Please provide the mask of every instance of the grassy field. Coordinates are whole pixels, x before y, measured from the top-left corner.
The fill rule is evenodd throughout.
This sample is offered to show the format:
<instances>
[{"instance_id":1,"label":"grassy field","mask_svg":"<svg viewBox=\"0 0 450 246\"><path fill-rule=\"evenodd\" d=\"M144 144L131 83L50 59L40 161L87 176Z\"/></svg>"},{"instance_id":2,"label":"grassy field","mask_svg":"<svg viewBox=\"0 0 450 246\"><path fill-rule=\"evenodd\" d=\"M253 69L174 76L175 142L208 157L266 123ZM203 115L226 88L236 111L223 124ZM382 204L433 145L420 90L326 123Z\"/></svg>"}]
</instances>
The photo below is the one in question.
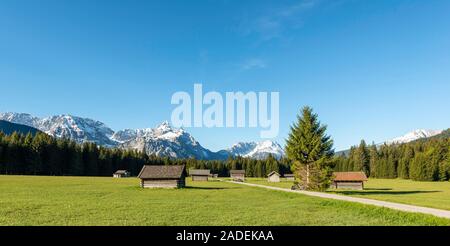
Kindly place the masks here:
<instances>
[{"instance_id":1,"label":"grassy field","mask_svg":"<svg viewBox=\"0 0 450 246\"><path fill-rule=\"evenodd\" d=\"M329 192L353 196L387 201L436 208L450 210L450 182L420 182L408 180L394 179L371 179L366 183L364 191L338 190L339 191L329 190ZM253 183L288 188L292 187L293 182L268 183L266 179L249 179L248 182Z\"/></svg>"},{"instance_id":2,"label":"grassy field","mask_svg":"<svg viewBox=\"0 0 450 246\"><path fill-rule=\"evenodd\" d=\"M139 182L136 178L125 179L73 177L0 176L0 225L450 225L450 220L419 214L413 214L359 204L324 199L221 182L193 183L188 182L189 188L179 190L143 189L138 187Z\"/></svg>"}]
</instances>

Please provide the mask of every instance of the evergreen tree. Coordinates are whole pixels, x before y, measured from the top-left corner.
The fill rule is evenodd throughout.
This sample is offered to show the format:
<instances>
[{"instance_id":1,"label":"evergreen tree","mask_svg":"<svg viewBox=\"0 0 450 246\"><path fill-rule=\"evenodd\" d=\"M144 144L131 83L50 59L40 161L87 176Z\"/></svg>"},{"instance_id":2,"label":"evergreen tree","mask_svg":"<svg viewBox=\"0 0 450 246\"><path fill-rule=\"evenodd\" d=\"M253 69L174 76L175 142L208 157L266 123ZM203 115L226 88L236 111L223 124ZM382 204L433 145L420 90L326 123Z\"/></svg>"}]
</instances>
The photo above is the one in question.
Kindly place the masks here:
<instances>
[{"instance_id":1,"label":"evergreen tree","mask_svg":"<svg viewBox=\"0 0 450 246\"><path fill-rule=\"evenodd\" d=\"M429 153L420 153L416 155L411 164L410 173L409 175L412 180L419 181L433 181L434 179L435 173L436 171L430 163L431 163L431 158Z\"/></svg>"},{"instance_id":2,"label":"evergreen tree","mask_svg":"<svg viewBox=\"0 0 450 246\"><path fill-rule=\"evenodd\" d=\"M370 174L370 158L369 151L366 144L364 140L361 140L361 142L357 150L356 151L355 166L354 171L360 171L364 172L369 178Z\"/></svg>"},{"instance_id":3,"label":"evergreen tree","mask_svg":"<svg viewBox=\"0 0 450 246\"><path fill-rule=\"evenodd\" d=\"M329 187L331 180L333 163L332 159L334 152L332 148L333 142L331 138L326 135L326 127L319 122L318 115L313 113L313 110L309 107L304 107L301 111L301 115L298 116L298 121L291 127L291 131L287 140L286 151L288 158L293 161L293 170L300 182L299 184L301 188L312 190L323 190Z\"/></svg>"},{"instance_id":4,"label":"evergreen tree","mask_svg":"<svg viewBox=\"0 0 450 246\"><path fill-rule=\"evenodd\" d=\"M279 173L280 172L279 167L277 160L272 156L274 155L269 155L265 162L266 162L266 175L270 174L271 172L275 171Z\"/></svg>"},{"instance_id":5,"label":"evergreen tree","mask_svg":"<svg viewBox=\"0 0 450 246\"><path fill-rule=\"evenodd\" d=\"M369 149L369 154L370 158L369 162L370 170L370 176L372 177L376 177L377 174L376 173L377 168L376 167L378 160L378 151L376 146L373 142Z\"/></svg>"},{"instance_id":6,"label":"evergreen tree","mask_svg":"<svg viewBox=\"0 0 450 246\"><path fill-rule=\"evenodd\" d=\"M399 163L399 167L398 174L399 177L405 179L409 179L409 170L410 164L412 160L414 157L414 151L412 147L408 146L407 145L402 155L402 157Z\"/></svg>"}]
</instances>

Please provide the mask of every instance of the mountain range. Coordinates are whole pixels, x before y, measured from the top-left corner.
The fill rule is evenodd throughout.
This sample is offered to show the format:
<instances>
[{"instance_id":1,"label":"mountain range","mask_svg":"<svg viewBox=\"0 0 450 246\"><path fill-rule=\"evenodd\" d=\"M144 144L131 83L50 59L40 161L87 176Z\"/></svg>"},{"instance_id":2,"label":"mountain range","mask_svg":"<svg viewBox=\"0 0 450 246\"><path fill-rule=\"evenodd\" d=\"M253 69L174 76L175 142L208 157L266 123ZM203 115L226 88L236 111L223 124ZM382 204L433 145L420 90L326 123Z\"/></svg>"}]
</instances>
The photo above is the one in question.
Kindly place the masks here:
<instances>
[{"instance_id":1,"label":"mountain range","mask_svg":"<svg viewBox=\"0 0 450 246\"><path fill-rule=\"evenodd\" d=\"M229 148L215 152L204 147L190 134L185 130L181 128L174 128L166 121L154 128L136 129L128 129L117 131L113 130L100 121L69 115L60 115L43 118L35 117L29 114L23 113L0 113L0 130L10 132L13 128L20 132L32 132L41 131L58 138L67 138L75 141L79 143L92 142L105 147L114 147L144 151L149 155L154 154L161 157L182 158L194 158L204 160L223 160L231 156L235 157L240 156L255 159L263 159L271 155L278 159L282 158L285 154L283 148L277 143L273 141L251 142L243 142L237 143ZM433 137L437 137L445 132L441 130L429 130L419 129L408 133L403 136L392 139L384 142L378 145L386 144L390 145L395 144L400 144ZM337 155L348 153L348 150L336 152Z\"/></svg>"},{"instance_id":2,"label":"mountain range","mask_svg":"<svg viewBox=\"0 0 450 246\"><path fill-rule=\"evenodd\" d=\"M402 136L385 142L385 143L389 145L394 144L398 144L407 143L418 140L418 139L429 138L440 134L444 131L442 130L431 130L419 129L408 133Z\"/></svg>"},{"instance_id":3,"label":"mountain range","mask_svg":"<svg viewBox=\"0 0 450 246\"><path fill-rule=\"evenodd\" d=\"M425 140L431 138L438 137L442 135L448 135L450 130L432 130L422 129L418 129L413 131L409 132L402 136L388 140L382 143L376 145L376 146L380 146L385 144L388 145L401 144L408 143L420 140ZM346 150L336 152L336 155L347 155L350 153L350 149Z\"/></svg>"},{"instance_id":4,"label":"mountain range","mask_svg":"<svg viewBox=\"0 0 450 246\"><path fill-rule=\"evenodd\" d=\"M35 117L29 114L21 113L0 113L0 120L35 128L52 136L59 138L67 138L75 141L79 143L92 142L105 147L114 147L144 151L148 154L154 154L161 157L182 158L194 158L204 160L222 160L227 159L230 155L234 157L239 156L256 159L263 159L271 155L278 159L284 156L283 148L277 143L272 141L254 142L244 142L238 143L227 149L216 152L210 150L203 147L195 138L182 128L174 128L166 121L154 128L138 129L128 129L117 131L113 130L100 121L69 115L60 115L43 118Z\"/></svg>"}]
</instances>

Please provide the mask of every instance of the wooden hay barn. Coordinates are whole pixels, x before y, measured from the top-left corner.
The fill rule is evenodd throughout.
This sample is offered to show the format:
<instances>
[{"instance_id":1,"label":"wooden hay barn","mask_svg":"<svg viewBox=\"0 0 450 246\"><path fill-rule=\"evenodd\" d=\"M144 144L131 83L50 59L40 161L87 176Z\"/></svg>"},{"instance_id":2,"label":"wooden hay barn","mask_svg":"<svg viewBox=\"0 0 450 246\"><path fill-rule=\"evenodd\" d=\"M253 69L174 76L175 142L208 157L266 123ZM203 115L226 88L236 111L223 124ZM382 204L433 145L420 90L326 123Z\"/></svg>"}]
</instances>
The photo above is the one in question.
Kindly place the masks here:
<instances>
[{"instance_id":1,"label":"wooden hay barn","mask_svg":"<svg viewBox=\"0 0 450 246\"><path fill-rule=\"evenodd\" d=\"M193 182L194 181L208 181L209 177L211 177L211 174L210 170L202 169L193 169L189 170L189 174L191 177Z\"/></svg>"},{"instance_id":2,"label":"wooden hay barn","mask_svg":"<svg viewBox=\"0 0 450 246\"><path fill-rule=\"evenodd\" d=\"M274 171L273 170L270 174L269 172L268 178L268 182L280 182L280 178L281 176L278 172Z\"/></svg>"},{"instance_id":3,"label":"wooden hay barn","mask_svg":"<svg viewBox=\"0 0 450 246\"><path fill-rule=\"evenodd\" d=\"M114 178L121 178L130 177L130 173L128 171L124 170L117 170L113 175Z\"/></svg>"},{"instance_id":4,"label":"wooden hay barn","mask_svg":"<svg viewBox=\"0 0 450 246\"><path fill-rule=\"evenodd\" d=\"M338 189L346 189L359 190L363 190L364 188L364 182L368 180L367 177L364 172L336 172L334 173L333 182L333 188Z\"/></svg>"},{"instance_id":5,"label":"wooden hay barn","mask_svg":"<svg viewBox=\"0 0 450 246\"><path fill-rule=\"evenodd\" d=\"M245 170L231 170L230 173L230 177L231 177L233 181L242 182L246 181L245 180Z\"/></svg>"},{"instance_id":6,"label":"wooden hay barn","mask_svg":"<svg viewBox=\"0 0 450 246\"><path fill-rule=\"evenodd\" d=\"M283 177L284 177L286 181L295 181L295 175L293 174L284 174Z\"/></svg>"},{"instance_id":7,"label":"wooden hay barn","mask_svg":"<svg viewBox=\"0 0 450 246\"><path fill-rule=\"evenodd\" d=\"M184 165L161 166L145 165L138 176L141 180L141 188L181 188L185 187L186 170Z\"/></svg>"}]
</instances>

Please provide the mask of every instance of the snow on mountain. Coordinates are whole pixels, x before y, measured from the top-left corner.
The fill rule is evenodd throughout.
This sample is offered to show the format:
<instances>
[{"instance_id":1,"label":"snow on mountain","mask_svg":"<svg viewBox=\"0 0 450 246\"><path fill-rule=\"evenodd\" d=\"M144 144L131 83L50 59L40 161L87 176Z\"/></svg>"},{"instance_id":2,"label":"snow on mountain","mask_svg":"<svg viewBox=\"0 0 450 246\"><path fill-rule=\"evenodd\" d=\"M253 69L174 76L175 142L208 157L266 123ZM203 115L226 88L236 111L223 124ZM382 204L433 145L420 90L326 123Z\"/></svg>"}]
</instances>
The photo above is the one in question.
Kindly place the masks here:
<instances>
[{"instance_id":1,"label":"snow on mountain","mask_svg":"<svg viewBox=\"0 0 450 246\"><path fill-rule=\"evenodd\" d=\"M26 125L40 130L52 136L60 138L69 138L79 143L88 142L93 142L99 145L112 147L117 143L110 138L114 133L114 131L101 122L86 118L84 118L68 115L62 115L43 118L34 117L28 114L16 113L0 113L0 119L3 120L18 124Z\"/></svg>"},{"instance_id":2,"label":"snow on mountain","mask_svg":"<svg viewBox=\"0 0 450 246\"><path fill-rule=\"evenodd\" d=\"M432 137L437 135L443 132L442 130L429 130L419 129L408 133L403 136L384 142L389 145L394 144L399 144L411 142L419 139Z\"/></svg>"},{"instance_id":3,"label":"snow on mountain","mask_svg":"<svg viewBox=\"0 0 450 246\"><path fill-rule=\"evenodd\" d=\"M158 156L166 156L174 158L191 158L211 160L214 159L223 160L230 156L240 156L258 159L265 159L270 153L276 158L280 158L285 155L280 145L271 141L267 141L259 143L249 142L251 143L239 143L234 145L229 149L217 152L213 152L203 147L187 132L183 129L172 127L167 121L154 128L132 130L128 129L123 131L116 132L111 138L120 143L119 147L127 149L134 149L140 151L144 151L148 154L154 154Z\"/></svg>"},{"instance_id":4,"label":"snow on mountain","mask_svg":"<svg viewBox=\"0 0 450 246\"><path fill-rule=\"evenodd\" d=\"M230 156L239 156L258 159L265 159L270 153L276 158L280 158L284 156L284 152L281 146L277 143L271 141L242 143L235 144L230 149L213 152L201 146L201 144L195 140L193 136L181 128L174 128L166 121L154 128L136 129L127 129L115 132L103 123L95 120L69 115L63 115L40 118L28 114L16 113L0 113L0 119L14 123L33 127L50 135L59 138L68 138L80 143L89 142L93 142L99 145L109 147L116 147L144 151L148 154L153 154L161 157L182 158L193 158L207 160L224 160Z\"/></svg>"},{"instance_id":5,"label":"snow on mountain","mask_svg":"<svg viewBox=\"0 0 450 246\"><path fill-rule=\"evenodd\" d=\"M285 154L283 149L278 143L268 140L265 141L256 143L257 142L239 143L233 145L229 150L225 150L233 156L241 156L246 158L259 159L264 159L271 155L277 159L281 159Z\"/></svg>"},{"instance_id":6,"label":"snow on mountain","mask_svg":"<svg viewBox=\"0 0 450 246\"><path fill-rule=\"evenodd\" d=\"M40 119L36 117L31 116L30 114L20 113L0 113L0 119L6 121L11 122L16 124L20 124L32 127L34 127Z\"/></svg>"},{"instance_id":7,"label":"snow on mountain","mask_svg":"<svg viewBox=\"0 0 450 246\"><path fill-rule=\"evenodd\" d=\"M231 148L226 150L228 152L233 156L244 156L248 154L254 150L257 146L258 144L255 142L239 142L241 143L234 144Z\"/></svg>"},{"instance_id":8,"label":"snow on mountain","mask_svg":"<svg viewBox=\"0 0 450 246\"><path fill-rule=\"evenodd\" d=\"M115 132L112 136L111 139L119 143L124 143L131 140L135 139L139 137L140 138L153 134L153 129L149 128L145 128L147 129L127 129Z\"/></svg>"},{"instance_id":9,"label":"snow on mountain","mask_svg":"<svg viewBox=\"0 0 450 246\"><path fill-rule=\"evenodd\" d=\"M123 140L133 135L135 137L120 144L119 147L127 149L134 149L140 151L144 151L148 154L154 154L157 156L165 156L173 158L185 158L208 159L224 159L225 157L204 148L187 132L184 129L174 128L167 122L165 122L153 129L137 130L133 131L125 130L128 132L119 132L114 134L113 138ZM125 135L126 138L120 137Z\"/></svg>"}]
</instances>

